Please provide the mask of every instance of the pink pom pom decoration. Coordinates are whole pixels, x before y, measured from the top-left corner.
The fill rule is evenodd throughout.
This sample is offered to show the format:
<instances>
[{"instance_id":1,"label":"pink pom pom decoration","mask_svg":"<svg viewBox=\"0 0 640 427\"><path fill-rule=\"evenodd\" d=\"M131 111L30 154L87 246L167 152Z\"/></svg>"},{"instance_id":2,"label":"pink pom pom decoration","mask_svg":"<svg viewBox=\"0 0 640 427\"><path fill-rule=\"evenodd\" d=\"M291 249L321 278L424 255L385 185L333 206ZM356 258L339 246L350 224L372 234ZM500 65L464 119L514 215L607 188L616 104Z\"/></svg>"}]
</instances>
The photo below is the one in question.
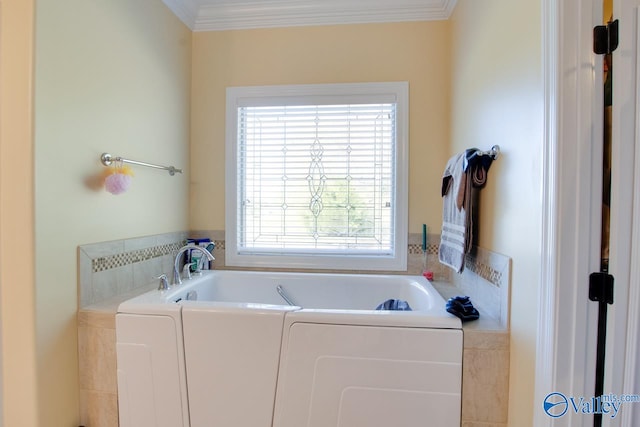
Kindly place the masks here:
<instances>
[{"instance_id":1,"label":"pink pom pom decoration","mask_svg":"<svg viewBox=\"0 0 640 427\"><path fill-rule=\"evenodd\" d=\"M118 173L114 173L106 177L105 182L105 189L112 194L117 195L127 191L131 183L131 176L126 174Z\"/></svg>"}]
</instances>

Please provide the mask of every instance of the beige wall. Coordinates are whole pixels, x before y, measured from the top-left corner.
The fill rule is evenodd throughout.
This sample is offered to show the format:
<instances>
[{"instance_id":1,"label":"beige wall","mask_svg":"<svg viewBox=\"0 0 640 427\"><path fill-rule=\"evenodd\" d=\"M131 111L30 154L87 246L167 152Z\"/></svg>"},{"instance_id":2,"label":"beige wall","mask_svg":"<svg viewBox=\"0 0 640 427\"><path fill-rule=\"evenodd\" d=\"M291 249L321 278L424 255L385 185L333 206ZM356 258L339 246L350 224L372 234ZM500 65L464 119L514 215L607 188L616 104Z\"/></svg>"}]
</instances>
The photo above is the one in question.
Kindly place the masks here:
<instances>
[{"instance_id":1,"label":"beige wall","mask_svg":"<svg viewBox=\"0 0 640 427\"><path fill-rule=\"evenodd\" d=\"M190 224L192 229L224 229L225 137L225 89L229 86L358 82L408 81L410 88L410 167L409 232L420 233L422 223L427 223L431 230L439 233L441 220L440 179L444 163L449 151L449 109L450 81L449 24L445 22L351 25L195 33L193 50L192 133L191 162L192 167Z\"/></svg>"},{"instance_id":2,"label":"beige wall","mask_svg":"<svg viewBox=\"0 0 640 427\"><path fill-rule=\"evenodd\" d=\"M0 319L1 354L0 426L37 426L36 356L35 325L34 251L33 154L32 123L33 13L34 5L32 0L2 0L0 19Z\"/></svg>"},{"instance_id":3,"label":"beige wall","mask_svg":"<svg viewBox=\"0 0 640 427\"><path fill-rule=\"evenodd\" d=\"M486 147L499 142L505 155L492 167L482 198L480 245L513 257L513 274L510 425L530 425L532 417L540 210L540 162L542 118L539 2L460 1L452 22L381 24L197 33L192 36L157 0L90 2L78 0L38 0L36 29L35 166L35 229L31 121L32 0L2 0L0 83L0 228L0 295L2 327L3 418L5 426L65 426L77 424L76 288L76 248L78 244L186 229L224 229L224 88L239 85L408 80L411 92L410 232L418 232L423 221L435 232L440 231L441 211L439 180L448 155L471 145ZM187 175L174 177L158 171L137 168L131 191L116 197L94 187L94 176L102 170L97 158L104 151L137 159L192 168L190 188ZM191 45L193 49L192 115L189 102ZM193 141L189 156L189 118Z\"/></svg>"},{"instance_id":4,"label":"beige wall","mask_svg":"<svg viewBox=\"0 0 640 427\"><path fill-rule=\"evenodd\" d=\"M481 193L479 246L513 257L512 274L509 426L531 426L533 410L537 309L539 279L541 228L541 159L543 139L543 104L540 1L526 0L517 2L460 0L452 17L453 69L452 96L452 152L457 152L474 145L487 149L494 144L500 144L503 155L493 165L489 172L488 183Z\"/></svg>"},{"instance_id":5,"label":"beige wall","mask_svg":"<svg viewBox=\"0 0 640 427\"><path fill-rule=\"evenodd\" d=\"M76 326L77 292L77 245L188 229L188 165L191 62L191 32L158 0L114 0L97 2L80 0L37 0L35 66L35 164L36 322L38 407L39 425L49 427L78 425L77 333ZM104 169L98 160L103 151L133 159L185 168L186 174L173 177L160 170L136 167L131 189L123 195L113 196L100 187L98 177Z\"/></svg>"}]
</instances>

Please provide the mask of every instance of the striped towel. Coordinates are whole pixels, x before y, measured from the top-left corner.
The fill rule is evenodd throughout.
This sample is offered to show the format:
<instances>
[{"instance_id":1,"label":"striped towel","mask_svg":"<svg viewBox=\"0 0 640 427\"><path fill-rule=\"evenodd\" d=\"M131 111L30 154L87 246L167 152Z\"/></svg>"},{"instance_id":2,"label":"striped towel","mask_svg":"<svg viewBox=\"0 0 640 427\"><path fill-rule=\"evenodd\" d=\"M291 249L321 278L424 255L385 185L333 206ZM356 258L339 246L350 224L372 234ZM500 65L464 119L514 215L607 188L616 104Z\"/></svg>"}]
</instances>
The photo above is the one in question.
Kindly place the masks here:
<instances>
[{"instance_id":1,"label":"striped towel","mask_svg":"<svg viewBox=\"0 0 640 427\"><path fill-rule=\"evenodd\" d=\"M473 229L474 205L472 192L474 188L479 189L485 185L488 171L491 161L479 161L467 162L470 152L476 152L478 149L471 149L454 156L449 160L443 174L442 188L443 204L443 221L440 246L439 247L439 259L441 263L448 266L458 273L463 272L465 255L470 251L473 241Z\"/></svg>"},{"instance_id":2,"label":"striped towel","mask_svg":"<svg viewBox=\"0 0 640 427\"><path fill-rule=\"evenodd\" d=\"M441 263L448 266L457 272L461 272L463 268L467 242L467 212L465 205L468 198L468 190L471 186L467 184L467 175L463 170L464 152L452 157L448 162L443 175L442 189L443 203L443 221L439 251L439 259Z\"/></svg>"}]
</instances>

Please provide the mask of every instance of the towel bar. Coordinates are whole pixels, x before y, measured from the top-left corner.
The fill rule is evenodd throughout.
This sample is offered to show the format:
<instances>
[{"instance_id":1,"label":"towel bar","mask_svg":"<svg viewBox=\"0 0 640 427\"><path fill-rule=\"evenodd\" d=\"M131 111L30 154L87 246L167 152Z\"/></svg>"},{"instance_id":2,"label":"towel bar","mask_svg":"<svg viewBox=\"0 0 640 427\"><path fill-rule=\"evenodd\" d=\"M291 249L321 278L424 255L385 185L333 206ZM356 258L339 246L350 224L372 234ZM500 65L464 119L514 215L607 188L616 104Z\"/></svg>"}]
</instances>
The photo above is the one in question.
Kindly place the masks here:
<instances>
[{"instance_id":1,"label":"towel bar","mask_svg":"<svg viewBox=\"0 0 640 427\"><path fill-rule=\"evenodd\" d=\"M160 169L168 171L171 176L175 175L175 173L182 173L182 169L175 168L174 166L167 166L157 165L139 161L127 159L120 157L114 157L108 153L103 153L101 156L101 162L106 166L110 166L114 162L119 162L133 164L148 167Z\"/></svg>"},{"instance_id":2,"label":"towel bar","mask_svg":"<svg viewBox=\"0 0 640 427\"><path fill-rule=\"evenodd\" d=\"M498 145L493 145L490 150L486 151L476 150L476 154L480 156L487 155L493 157L494 160L497 160L500 154L500 146Z\"/></svg>"}]
</instances>

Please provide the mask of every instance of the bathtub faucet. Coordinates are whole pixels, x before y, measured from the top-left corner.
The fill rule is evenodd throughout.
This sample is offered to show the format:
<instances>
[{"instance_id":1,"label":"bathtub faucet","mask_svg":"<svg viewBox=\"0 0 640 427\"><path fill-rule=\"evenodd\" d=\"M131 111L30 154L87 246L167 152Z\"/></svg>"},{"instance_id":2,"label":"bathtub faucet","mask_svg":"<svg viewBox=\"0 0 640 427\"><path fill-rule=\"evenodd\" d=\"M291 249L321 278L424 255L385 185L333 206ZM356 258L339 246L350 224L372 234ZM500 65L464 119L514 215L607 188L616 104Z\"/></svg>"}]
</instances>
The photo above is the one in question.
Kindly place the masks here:
<instances>
[{"instance_id":1,"label":"bathtub faucet","mask_svg":"<svg viewBox=\"0 0 640 427\"><path fill-rule=\"evenodd\" d=\"M179 261L181 257L186 251L191 250L196 250L201 251L206 258L210 261L214 261L215 259L209 251L202 247L194 245L186 245L179 249L176 255L174 262L174 270L173 285L180 284L182 283L178 266Z\"/></svg>"}]
</instances>

